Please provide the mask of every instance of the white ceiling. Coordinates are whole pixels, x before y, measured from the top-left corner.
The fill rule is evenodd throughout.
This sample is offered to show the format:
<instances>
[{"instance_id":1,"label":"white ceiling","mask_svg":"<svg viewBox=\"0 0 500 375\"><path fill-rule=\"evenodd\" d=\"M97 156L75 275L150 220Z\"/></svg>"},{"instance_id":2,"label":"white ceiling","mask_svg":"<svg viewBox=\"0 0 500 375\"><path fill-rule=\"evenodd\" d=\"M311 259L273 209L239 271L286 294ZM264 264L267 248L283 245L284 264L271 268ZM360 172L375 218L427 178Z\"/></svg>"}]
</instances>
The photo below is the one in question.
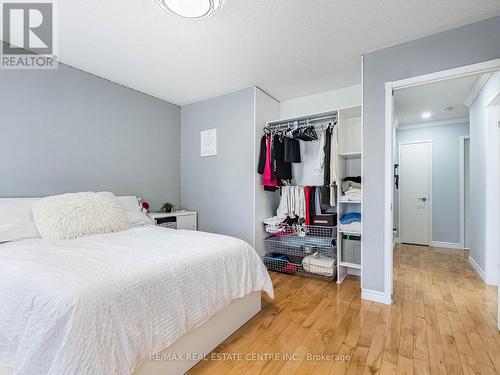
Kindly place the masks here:
<instances>
[{"instance_id":1,"label":"white ceiling","mask_svg":"<svg viewBox=\"0 0 500 375\"><path fill-rule=\"evenodd\" d=\"M360 83L360 54L500 14L500 0L358 0L354 1L334 0L224 0L223 8L216 16L202 21L185 21L166 13L152 0L66 0L58 2L59 60L70 65L174 103L183 104L256 84L280 101Z\"/></svg>"},{"instance_id":2,"label":"white ceiling","mask_svg":"<svg viewBox=\"0 0 500 375\"><path fill-rule=\"evenodd\" d=\"M472 91L478 75L465 77L428 84L395 91L394 97L395 111L399 121L400 126L437 121L442 121L460 118L468 118L469 114L469 108L464 104ZM424 112L431 112L431 118L427 119L421 118ZM452 111L443 111L443 109L453 107Z\"/></svg>"}]
</instances>

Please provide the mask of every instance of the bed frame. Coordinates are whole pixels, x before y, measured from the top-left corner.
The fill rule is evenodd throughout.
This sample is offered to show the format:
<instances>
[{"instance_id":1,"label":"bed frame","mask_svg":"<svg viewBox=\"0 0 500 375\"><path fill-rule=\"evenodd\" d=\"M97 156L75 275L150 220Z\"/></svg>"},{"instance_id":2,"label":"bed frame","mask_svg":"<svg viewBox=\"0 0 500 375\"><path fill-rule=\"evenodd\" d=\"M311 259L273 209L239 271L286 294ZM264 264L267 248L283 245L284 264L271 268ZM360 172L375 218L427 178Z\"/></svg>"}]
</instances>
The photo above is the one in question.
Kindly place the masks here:
<instances>
[{"instance_id":1,"label":"bed frame","mask_svg":"<svg viewBox=\"0 0 500 375\"><path fill-rule=\"evenodd\" d=\"M156 375L160 374L179 375L183 374L197 364L201 359L200 354L208 354L261 310L261 292L254 292L240 299L235 300L227 307L215 315L203 325L185 334L177 340L153 359L147 358L132 375ZM0 367L0 375L12 375L9 369ZM167 360L168 357L172 357L182 356L182 360ZM186 354L191 354L192 360L186 359Z\"/></svg>"},{"instance_id":2,"label":"bed frame","mask_svg":"<svg viewBox=\"0 0 500 375\"><path fill-rule=\"evenodd\" d=\"M168 354L178 354L182 355L191 354L208 354L261 310L261 292L255 292L233 302L223 310L215 315L207 322L201 326L187 333L181 337L172 345L160 353L160 357L168 357ZM179 375L183 374L193 367L201 360L201 356L197 356L197 358L190 360L185 359L181 360L152 360L148 359L131 375L149 375L168 374Z\"/></svg>"}]
</instances>

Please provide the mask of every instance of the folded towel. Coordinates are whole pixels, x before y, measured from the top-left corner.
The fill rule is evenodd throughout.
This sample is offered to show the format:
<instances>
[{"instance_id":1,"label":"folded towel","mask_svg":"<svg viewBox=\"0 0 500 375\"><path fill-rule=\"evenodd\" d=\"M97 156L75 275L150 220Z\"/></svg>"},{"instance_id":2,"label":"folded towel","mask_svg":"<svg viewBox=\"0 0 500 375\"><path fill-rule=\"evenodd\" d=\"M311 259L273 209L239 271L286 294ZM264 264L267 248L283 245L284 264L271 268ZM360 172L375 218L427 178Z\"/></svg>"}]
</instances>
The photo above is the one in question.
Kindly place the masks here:
<instances>
[{"instance_id":1,"label":"folded towel","mask_svg":"<svg viewBox=\"0 0 500 375\"><path fill-rule=\"evenodd\" d=\"M344 193L350 189L351 188L356 188L361 189L362 186L361 183L352 181L343 181L341 186L342 188L342 192L344 192Z\"/></svg>"},{"instance_id":2,"label":"folded towel","mask_svg":"<svg viewBox=\"0 0 500 375\"><path fill-rule=\"evenodd\" d=\"M351 212L343 215L340 219L340 223L343 224L350 224L354 222L361 222L361 214L356 212Z\"/></svg>"},{"instance_id":3,"label":"folded towel","mask_svg":"<svg viewBox=\"0 0 500 375\"><path fill-rule=\"evenodd\" d=\"M335 259L330 257L325 256L318 254L314 254L316 255L311 255L306 257L302 260L302 264L305 271L316 274L326 276L334 276L334 269Z\"/></svg>"},{"instance_id":4,"label":"folded towel","mask_svg":"<svg viewBox=\"0 0 500 375\"><path fill-rule=\"evenodd\" d=\"M362 223L360 222L353 222L349 224L340 224L339 226L339 230L342 231L354 233L361 233L362 231Z\"/></svg>"},{"instance_id":5,"label":"folded towel","mask_svg":"<svg viewBox=\"0 0 500 375\"><path fill-rule=\"evenodd\" d=\"M345 193L346 194L359 194L363 191L359 188L356 188L352 187L348 189Z\"/></svg>"},{"instance_id":6,"label":"folded towel","mask_svg":"<svg viewBox=\"0 0 500 375\"><path fill-rule=\"evenodd\" d=\"M346 194L340 198L340 201L346 202L351 201L361 201L361 194Z\"/></svg>"}]
</instances>

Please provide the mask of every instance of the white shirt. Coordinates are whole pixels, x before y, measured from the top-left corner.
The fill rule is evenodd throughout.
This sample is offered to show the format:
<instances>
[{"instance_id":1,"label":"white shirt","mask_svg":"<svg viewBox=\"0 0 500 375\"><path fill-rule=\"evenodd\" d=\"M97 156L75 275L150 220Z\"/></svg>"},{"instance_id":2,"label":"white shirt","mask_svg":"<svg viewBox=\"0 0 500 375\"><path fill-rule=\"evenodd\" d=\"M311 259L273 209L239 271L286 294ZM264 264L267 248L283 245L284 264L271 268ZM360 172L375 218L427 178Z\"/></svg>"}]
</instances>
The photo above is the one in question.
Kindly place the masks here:
<instances>
[{"instance_id":1,"label":"white shirt","mask_svg":"<svg viewBox=\"0 0 500 375\"><path fill-rule=\"evenodd\" d=\"M294 182L296 185L303 186L324 186L324 148L326 140L325 130L317 132L318 136L318 140L314 141L300 141L301 163L292 163Z\"/></svg>"}]
</instances>

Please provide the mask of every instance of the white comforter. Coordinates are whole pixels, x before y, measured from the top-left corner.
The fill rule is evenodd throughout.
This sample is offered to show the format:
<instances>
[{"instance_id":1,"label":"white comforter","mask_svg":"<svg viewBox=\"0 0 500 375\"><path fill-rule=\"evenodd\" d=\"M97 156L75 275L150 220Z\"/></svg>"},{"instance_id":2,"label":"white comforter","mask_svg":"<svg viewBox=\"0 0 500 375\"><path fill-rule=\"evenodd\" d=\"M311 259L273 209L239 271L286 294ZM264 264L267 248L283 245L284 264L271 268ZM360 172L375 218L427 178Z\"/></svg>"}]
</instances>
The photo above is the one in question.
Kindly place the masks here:
<instances>
[{"instance_id":1,"label":"white comforter","mask_svg":"<svg viewBox=\"0 0 500 375\"><path fill-rule=\"evenodd\" d=\"M255 291L264 290L273 298L272 283L264 266L257 254L246 242L230 237L191 231L177 231L150 226L117 233L62 241L27 240L0 245L0 365L12 368L14 375L131 374L149 354L158 352L172 344L180 336L202 324L235 300Z\"/></svg>"}]
</instances>

